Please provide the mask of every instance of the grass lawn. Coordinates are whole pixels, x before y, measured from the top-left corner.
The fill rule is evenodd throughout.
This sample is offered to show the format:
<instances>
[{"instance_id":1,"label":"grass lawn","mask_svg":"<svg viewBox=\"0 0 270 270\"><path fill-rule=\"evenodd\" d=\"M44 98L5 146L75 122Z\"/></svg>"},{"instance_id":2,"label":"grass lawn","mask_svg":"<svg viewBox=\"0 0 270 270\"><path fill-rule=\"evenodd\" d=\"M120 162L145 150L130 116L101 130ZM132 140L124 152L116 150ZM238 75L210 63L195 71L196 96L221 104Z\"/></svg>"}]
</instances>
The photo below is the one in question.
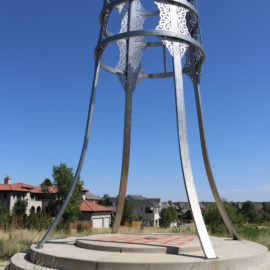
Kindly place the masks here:
<instances>
[{"instance_id":1,"label":"grass lawn","mask_svg":"<svg viewBox=\"0 0 270 270\"><path fill-rule=\"evenodd\" d=\"M260 230L256 229L256 226L258 225L253 224L249 224L247 225L243 225L239 230L238 228L238 232L241 238L244 239L256 242L261 244L267 246L269 251L270 251L270 224L266 224L264 230Z\"/></svg>"}]
</instances>

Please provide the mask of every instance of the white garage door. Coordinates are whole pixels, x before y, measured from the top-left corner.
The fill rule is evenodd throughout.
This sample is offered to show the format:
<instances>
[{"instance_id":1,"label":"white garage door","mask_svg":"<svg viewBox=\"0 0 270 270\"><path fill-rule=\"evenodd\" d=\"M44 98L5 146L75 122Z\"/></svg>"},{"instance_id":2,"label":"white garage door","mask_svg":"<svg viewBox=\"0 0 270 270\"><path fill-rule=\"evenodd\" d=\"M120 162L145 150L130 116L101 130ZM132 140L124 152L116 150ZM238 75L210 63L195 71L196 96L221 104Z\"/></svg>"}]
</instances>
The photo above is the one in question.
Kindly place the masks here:
<instances>
[{"instance_id":1,"label":"white garage door","mask_svg":"<svg viewBox=\"0 0 270 270\"><path fill-rule=\"evenodd\" d=\"M93 219L93 228L102 228L103 226L103 218L97 218Z\"/></svg>"},{"instance_id":2,"label":"white garage door","mask_svg":"<svg viewBox=\"0 0 270 270\"><path fill-rule=\"evenodd\" d=\"M109 228L110 226L110 218L104 218L104 228Z\"/></svg>"}]
</instances>

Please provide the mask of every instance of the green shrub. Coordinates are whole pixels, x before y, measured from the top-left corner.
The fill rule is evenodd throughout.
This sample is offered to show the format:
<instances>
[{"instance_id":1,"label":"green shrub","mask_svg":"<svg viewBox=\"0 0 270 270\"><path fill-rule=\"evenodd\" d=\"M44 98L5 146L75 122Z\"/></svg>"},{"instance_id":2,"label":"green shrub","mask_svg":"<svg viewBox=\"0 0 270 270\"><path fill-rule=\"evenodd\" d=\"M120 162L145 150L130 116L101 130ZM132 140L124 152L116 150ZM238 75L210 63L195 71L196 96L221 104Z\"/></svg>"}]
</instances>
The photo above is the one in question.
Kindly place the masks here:
<instances>
[{"instance_id":1,"label":"green shrub","mask_svg":"<svg viewBox=\"0 0 270 270\"><path fill-rule=\"evenodd\" d=\"M171 207L167 208L165 208L161 210L160 217L161 217L160 222L160 226L164 228L168 228L172 222L177 222L179 220L177 212L175 208Z\"/></svg>"},{"instance_id":2,"label":"green shrub","mask_svg":"<svg viewBox=\"0 0 270 270\"><path fill-rule=\"evenodd\" d=\"M6 205L7 204L4 204L0 203L0 229L5 230L7 230L9 228L10 220L10 214L8 209Z\"/></svg>"},{"instance_id":3,"label":"green shrub","mask_svg":"<svg viewBox=\"0 0 270 270\"><path fill-rule=\"evenodd\" d=\"M82 233L83 232L85 228L84 227L81 223L78 223L77 226L77 231L78 233Z\"/></svg>"},{"instance_id":4,"label":"green shrub","mask_svg":"<svg viewBox=\"0 0 270 270\"><path fill-rule=\"evenodd\" d=\"M225 235L227 234L227 230L222 218L217 207L215 203L211 203L208 207L203 213L205 222L209 229L210 233L220 235ZM236 211L235 207L230 203L226 201L223 201L223 203L227 213L231 220L233 224L238 226L239 228L243 223L243 218L241 214L237 214Z\"/></svg>"}]
</instances>

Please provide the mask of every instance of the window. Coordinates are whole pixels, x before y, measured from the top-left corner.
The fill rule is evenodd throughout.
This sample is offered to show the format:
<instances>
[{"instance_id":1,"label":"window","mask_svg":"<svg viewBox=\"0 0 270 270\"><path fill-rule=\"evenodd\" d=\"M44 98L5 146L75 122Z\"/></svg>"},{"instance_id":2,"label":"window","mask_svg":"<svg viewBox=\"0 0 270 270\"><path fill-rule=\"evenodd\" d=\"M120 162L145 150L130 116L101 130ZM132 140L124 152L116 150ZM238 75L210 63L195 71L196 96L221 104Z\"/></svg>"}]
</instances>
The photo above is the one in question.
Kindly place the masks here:
<instances>
[{"instance_id":1,"label":"window","mask_svg":"<svg viewBox=\"0 0 270 270\"><path fill-rule=\"evenodd\" d=\"M4 199L8 198L7 197L7 193L4 193L3 196Z\"/></svg>"},{"instance_id":2,"label":"window","mask_svg":"<svg viewBox=\"0 0 270 270\"><path fill-rule=\"evenodd\" d=\"M145 207L145 213L153 213L153 207Z\"/></svg>"}]
</instances>

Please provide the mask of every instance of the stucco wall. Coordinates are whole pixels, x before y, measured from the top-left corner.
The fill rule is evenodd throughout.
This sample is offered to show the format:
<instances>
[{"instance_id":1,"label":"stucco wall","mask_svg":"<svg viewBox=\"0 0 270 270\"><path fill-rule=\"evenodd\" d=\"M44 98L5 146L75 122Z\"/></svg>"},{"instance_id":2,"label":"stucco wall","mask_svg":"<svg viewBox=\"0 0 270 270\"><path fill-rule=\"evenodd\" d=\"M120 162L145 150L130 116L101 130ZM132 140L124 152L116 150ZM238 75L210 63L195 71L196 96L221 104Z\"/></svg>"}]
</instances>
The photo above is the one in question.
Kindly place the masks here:
<instances>
[{"instance_id":1,"label":"stucco wall","mask_svg":"<svg viewBox=\"0 0 270 270\"><path fill-rule=\"evenodd\" d=\"M159 213L159 208L154 208L152 213L145 213L145 207L141 206L139 207L137 207L134 211L137 216L142 216L144 220L148 220L153 222L154 226L159 227L159 222L158 222L160 218Z\"/></svg>"},{"instance_id":2,"label":"stucco wall","mask_svg":"<svg viewBox=\"0 0 270 270\"><path fill-rule=\"evenodd\" d=\"M26 193L18 192L1 192L0 195L0 201L7 204L7 206L10 212L12 212L15 204L19 199L19 198L22 200L26 200L28 204L27 207L26 214L29 215L31 207L34 207L35 209L35 214L37 211L37 209L39 206L42 212L42 201L37 199L40 195L34 194L32 194L32 198L31 199L31 194L30 192ZM6 198L4 198L4 194L7 193Z\"/></svg>"}]
</instances>

